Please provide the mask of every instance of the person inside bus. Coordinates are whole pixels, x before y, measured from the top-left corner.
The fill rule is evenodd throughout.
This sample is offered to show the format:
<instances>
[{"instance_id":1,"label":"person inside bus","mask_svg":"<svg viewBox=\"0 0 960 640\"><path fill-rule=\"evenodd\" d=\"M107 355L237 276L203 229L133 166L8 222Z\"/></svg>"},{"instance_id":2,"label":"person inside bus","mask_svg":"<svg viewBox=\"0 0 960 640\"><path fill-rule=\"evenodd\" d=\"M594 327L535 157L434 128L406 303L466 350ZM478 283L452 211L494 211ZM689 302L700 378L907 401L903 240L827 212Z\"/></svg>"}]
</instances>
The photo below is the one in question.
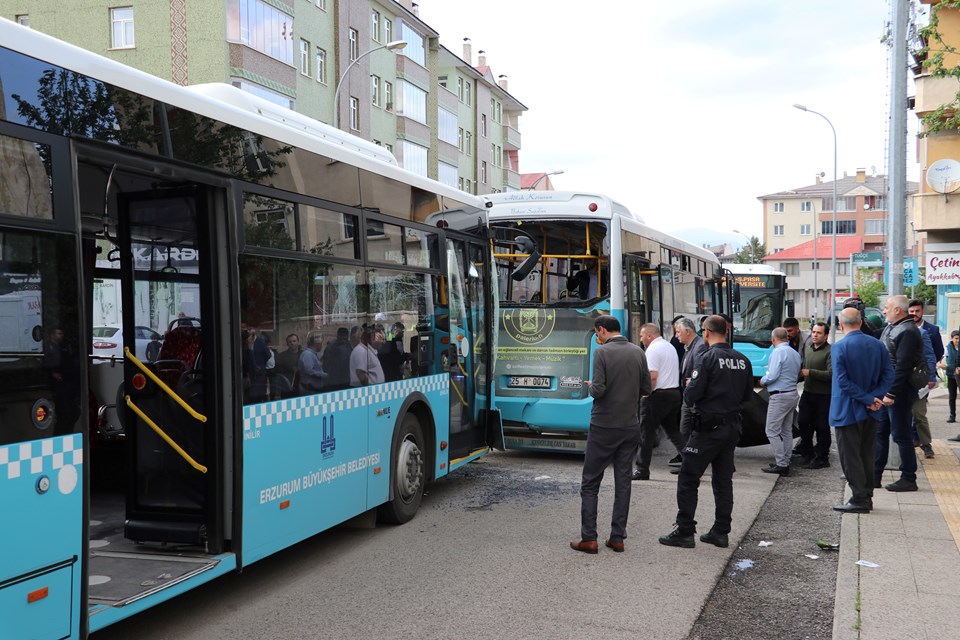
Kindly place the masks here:
<instances>
[{"instance_id":1,"label":"person inside bus","mask_svg":"<svg viewBox=\"0 0 960 640\"><path fill-rule=\"evenodd\" d=\"M401 322L397 322L392 325L390 341L385 341L384 346L380 349L378 354L385 376L387 382L399 380L403 378L403 368L410 355L406 353L403 346L404 327Z\"/></svg>"},{"instance_id":2,"label":"person inside bus","mask_svg":"<svg viewBox=\"0 0 960 640\"><path fill-rule=\"evenodd\" d=\"M591 260L587 266L568 279L567 286L567 290L582 300L586 300L593 299L599 296L599 276L598 260Z\"/></svg>"},{"instance_id":3,"label":"person inside bus","mask_svg":"<svg viewBox=\"0 0 960 640\"><path fill-rule=\"evenodd\" d=\"M71 433L80 414L80 372L79 361L64 343L64 332L61 327L55 326L48 334L48 338L44 345L43 367L49 374L55 410L55 436Z\"/></svg>"},{"instance_id":4,"label":"person inside bus","mask_svg":"<svg viewBox=\"0 0 960 640\"><path fill-rule=\"evenodd\" d=\"M318 333L309 335L306 349L301 353L299 361L299 389L301 394L306 395L320 392L324 385L324 380L328 375L321 364L319 353L322 346L322 336Z\"/></svg>"},{"instance_id":5,"label":"person inside bus","mask_svg":"<svg viewBox=\"0 0 960 640\"><path fill-rule=\"evenodd\" d=\"M336 339L328 344L323 352L322 363L329 376L325 380L324 390L328 391L346 388L350 386L350 378L349 363L351 353L355 345L351 345L350 332L345 326L337 329Z\"/></svg>"},{"instance_id":6,"label":"person inside bus","mask_svg":"<svg viewBox=\"0 0 960 640\"><path fill-rule=\"evenodd\" d=\"M384 379L384 373L378 357L378 347L386 341L382 328L378 332L373 325L364 325L360 335L360 342L351 352L349 364L350 374L350 386L357 387L382 383Z\"/></svg>"}]
</instances>

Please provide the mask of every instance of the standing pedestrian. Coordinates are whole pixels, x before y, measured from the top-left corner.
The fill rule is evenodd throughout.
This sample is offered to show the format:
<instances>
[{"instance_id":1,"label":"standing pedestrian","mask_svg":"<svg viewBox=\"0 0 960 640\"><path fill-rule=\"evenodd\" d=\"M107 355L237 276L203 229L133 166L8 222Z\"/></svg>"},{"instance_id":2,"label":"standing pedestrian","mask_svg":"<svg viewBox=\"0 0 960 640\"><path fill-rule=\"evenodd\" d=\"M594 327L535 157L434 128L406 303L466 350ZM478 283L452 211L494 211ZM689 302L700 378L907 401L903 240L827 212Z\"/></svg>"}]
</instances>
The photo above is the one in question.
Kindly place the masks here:
<instances>
[{"instance_id":1,"label":"standing pedestrian","mask_svg":"<svg viewBox=\"0 0 960 640\"><path fill-rule=\"evenodd\" d=\"M677 487L677 499L678 511L674 530L658 539L661 544L686 548L694 548L697 521L695 520L700 480L708 466L712 466L712 486L715 504L714 524L708 532L700 536L700 541L720 547L727 547L732 520L733 494L734 452L741 433L741 407L753 394L752 366L745 357L726 343L726 323L721 316L710 316L704 323L704 339L709 346L697 362L684 392L684 403L692 407L695 414L694 429L684 449Z\"/></svg>"},{"instance_id":2,"label":"standing pedestrian","mask_svg":"<svg viewBox=\"0 0 960 640\"><path fill-rule=\"evenodd\" d=\"M276 354L276 386L281 398L296 397L299 387L299 362L303 349L300 344L299 338L296 333L290 333L285 339L287 349Z\"/></svg>"},{"instance_id":3,"label":"standing pedestrian","mask_svg":"<svg viewBox=\"0 0 960 640\"><path fill-rule=\"evenodd\" d=\"M798 448L807 459L803 461L804 468L817 469L829 467L829 452L831 444L830 417L832 371L831 360L831 346L827 341L828 328L824 322L814 322L811 332L811 341L806 345L803 355L803 367L800 372L804 380L804 389L799 401L799 410L798 423L802 442ZM816 448L812 441L816 434Z\"/></svg>"},{"instance_id":4,"label":"standing pedestrian","mask_svg":"<svg viewBox=\"0 0 960 640\"><path fill-rule=\"evenodd\" d=\"M927 415L928 398L929 391L936 387L938 379L936 373L936 364L943 358L944 350L939 327L925 321L923 317L924 304L921 300L915 299L908 302L908 312L921 332L924 345L924 356L927 362L928 369L931 373L926 392L922 392L914 403L912 410L913 420L913 437L919 444L926 458L934 458L934 453L932 449L932 436Z\"/></svg>"},{"instance_id":5,"label":"standing pedestrian","mask_svg":"<svg viewBox=\"0 0 960 640\"><path fill-rule=\"evenodd\" d=\"M830 423L835 427L840 464L851 490L851 497L848 502L834 506L834 510L847 513L869 513L872 509L873 477L877 432L877 416L883 412L882 398L893 379L893 368L885 348L877 339L861 332L862 318L857 308L843 308L838 317L844 337L832 347L832 401L830 407Z\"/></svg>"},{"instance_id":6,"label":"standing pedestrian","mask_svg":"<svg viewBox=\"0 0 960 640\"><path fill-rule=\"evenodd\" d=\"M947 379L948 387L948 398L949 414L946 423L956 423L956 403L958 383L958 378L960 378L960 361L958 361L958 349L960 349L960 331L952 330L950 336L950 340L947 345L944 361L938 363L938 367L943 368ZM948 439L952 441L960 441L960 436Z\"/></svg>"},{"instance_id":7,"label":"standing pedestrian","mask_svg":"<svg viewBox=\"0 0 960 640\"><path fill-rule=\"evenodd\" d=\"M784 319L783 326L787 333L789 345L792 349L802 356L805 348L811 342L811 332L806 332L801 330L798 320L794 317L788 317Z\"/></svg>"},{"instance_id":8,"label":"standing pedestrian","mask_svg":"<svg viewBox=\"0 0 960 640\"><path fill-rule=\"evenodd\" d=\"M771 338L774 348L769 360L767 374L761 378L760 383L768 389L769 401L766 422L766 434L774 450L775 461L762 469L763 472L789 476L792 451L794 414L799 400L797 388L802 362L801 355L790 346L787 329L778 326L771 333Z\"/></svg>"},{"instance_id":9,"label":"standing pedestrian","mask_svg":"<svg viewBox=\"0 0 960 640\"><path fill-rule=\"evenodd\" d=\"M679 387L679 364L675 349L662 337L658 326L652 322L641 326L640 339L645 348L645 354L653 388L649 396L642 398L640 402L640 410L641 439L636 459L636 468L632 480L648 480L650 476L650 465L658 428L662 428L676 449L676 456L669 461L670 466L679 466L682 458L681 451L685 443L681 437L679 429L680 419L680 410L682 399Z\"/></svg>"},{"instance_id":10,"label":"standing pedestrian","mask_svg":"<svg viewBox=\"0 0 960 640\"><path fill-rule=\"evenodd\" d=\"M697 334L695 325L690 318L680 318L675 324L675 332L679 340L684 346L684 355L681 365L680 385L682 393L691 380L692 374L700 357L710 346ZM691 435L694 415L691 406L682 401L681 406L680 430L681 438L685 444Z\"/></svg>"},{"instance_id":11,"label":"standing pedestrian","mask_svg":"<svg viewBox=\"0 0 960 640\"><path fill-rule=\"evenodd\" d=\"M586 382L593 402L581 480L581 539L570 543L571 549L592 554L597 553L597 509L599 488L606 468L612 463L614 468L614 498L610 534L605 544L616 552L623 552L631 493L631 467L640 439L638 412L641 397L651 394L652 385L644 351L621 335L619 321L614 316L602 315L595 320L595 333L602 345L594 352L592 380Z\"/></svg>"},{"instance_id":12,"label":"standing pedestrian","mask_svg":"<svg viewBox=\"0 0 960 640\"><path fill-rule=\"evenodd\" d=\"M910 380L913 369L923 356L923 344L920 332L908 311L907 296L898 295L887 298L883 312L888 323L881 335L881 342L887 347L894 373L894 380L882 400L887 409L888 420L880 423L876 453L875 480L880 478L887 462L890 435L898 447L901 460L900 468L901 476L896 482L884 486L889 492L918 491L916 480L917 461L910 430L913 405L918 396Z\"/></svg>"}]
</instances>

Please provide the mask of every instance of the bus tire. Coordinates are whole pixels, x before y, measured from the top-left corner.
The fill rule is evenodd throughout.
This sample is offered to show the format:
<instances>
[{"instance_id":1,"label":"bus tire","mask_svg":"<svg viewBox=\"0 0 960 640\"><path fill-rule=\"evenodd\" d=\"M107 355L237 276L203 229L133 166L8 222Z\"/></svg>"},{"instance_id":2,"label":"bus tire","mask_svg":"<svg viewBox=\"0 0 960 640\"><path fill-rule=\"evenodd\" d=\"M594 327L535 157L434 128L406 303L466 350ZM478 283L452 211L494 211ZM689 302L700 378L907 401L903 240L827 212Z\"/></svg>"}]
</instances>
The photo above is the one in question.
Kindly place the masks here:
<instances>
[{"instance_id":1,"label":"bus tire","mask_svg":"<svg viewBox=\"0 0 960 640\"><path fill-rule=\"evenodd\" d=\"M392 498L378 509L379 520L390 524L402 524L408 522L416 515L422 500L426 475L426 453L424 449L424 439L420 422L416 415L408 412L402 419L391 456L391 488Z\"/></svg>"}]
</instances>

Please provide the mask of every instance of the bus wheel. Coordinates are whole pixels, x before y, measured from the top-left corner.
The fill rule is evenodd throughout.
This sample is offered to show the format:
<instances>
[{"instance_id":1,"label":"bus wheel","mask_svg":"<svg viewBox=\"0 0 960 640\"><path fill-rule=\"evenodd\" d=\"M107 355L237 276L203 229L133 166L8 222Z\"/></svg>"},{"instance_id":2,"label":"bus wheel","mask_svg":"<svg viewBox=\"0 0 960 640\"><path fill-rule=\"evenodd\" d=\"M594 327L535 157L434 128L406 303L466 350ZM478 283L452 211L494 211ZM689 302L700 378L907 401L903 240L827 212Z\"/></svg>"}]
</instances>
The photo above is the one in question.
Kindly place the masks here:
<instances>
[{"instance_id":1,"label":"bus wheel","mask_svg":"<svg viewBox=\"0 0 960 640\"><path fill-rule=\"evenodd\" d=\"M422 500L424 490L426 458L423 449L423 437L420 422L415 415L407 413L401 422L398 443L392 454L392 477L393 499L379 507L378 514L382 521L394 524L402 524L412 519L418 510Z\"/></svg>"}]
</instances>

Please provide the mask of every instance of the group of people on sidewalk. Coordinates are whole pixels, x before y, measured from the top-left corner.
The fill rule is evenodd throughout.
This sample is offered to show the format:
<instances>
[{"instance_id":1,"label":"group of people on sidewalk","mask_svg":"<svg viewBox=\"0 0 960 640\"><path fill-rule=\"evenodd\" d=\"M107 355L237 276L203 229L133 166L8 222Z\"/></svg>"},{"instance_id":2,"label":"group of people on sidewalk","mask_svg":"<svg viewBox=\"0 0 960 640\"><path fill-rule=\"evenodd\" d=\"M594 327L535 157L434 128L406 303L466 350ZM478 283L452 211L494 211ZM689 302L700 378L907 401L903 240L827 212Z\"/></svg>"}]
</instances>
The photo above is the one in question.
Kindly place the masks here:
<instances>
[{"instance_id":1,"label":"group of people on sidewalk","mask_svg":"<svg viewBox=\"0 0 960 640\"><path fill-rule=\"evenodd\" d=\"M880 488L891 436L900 453L900 478L884 487L892 492L916 491L917 446L929 457L934 456L926 413L927 393L938 384L937 368L945 369L948 378L950 422L956 422L955 404L960 373L960 331L953 331L945 351L938 327L923 320L923 302L892 295L882 309L888 325L881 332L866 324L860 299L852 299L838 315L843 338L831 346L826 323L814 322L806 335L793 317L772 332L773 349L766 374L760 380L769 396L765 429L776 459L762 471L788 477L792 464L815 470L830 467L831 427L835 428L840 464L852 491L850 501L832 507L843 513L869 513L872 509L873 489ZM658 538L662 544L688 548L695 546L697 496L701 477L711 464L715 507L714 525L699 540L722 547L728 545L733 499L734 452L741 434L741 410L754 396L751 364L726 342L730 321L721 315L701 318L702 339L689 317L674 318L674 346L662 337L656 324L642 326L639 347L622 336L618 319L603 315L594 322L599 348L595 351L592 380L586 382L594 402L587 443L581 487L581 538L569 544L574 550L597 554L597 499L605 468L614 465L615 493L610 533L605 546L623 552L632 480L648 480L656 434L661 427L679 452L669 464L678 466L677 515L672 532ZM801 435L799 447L793 451L795 419ZM802 396L797 389L800 381L805 382Z\"/></svg>"}]
</instances>

